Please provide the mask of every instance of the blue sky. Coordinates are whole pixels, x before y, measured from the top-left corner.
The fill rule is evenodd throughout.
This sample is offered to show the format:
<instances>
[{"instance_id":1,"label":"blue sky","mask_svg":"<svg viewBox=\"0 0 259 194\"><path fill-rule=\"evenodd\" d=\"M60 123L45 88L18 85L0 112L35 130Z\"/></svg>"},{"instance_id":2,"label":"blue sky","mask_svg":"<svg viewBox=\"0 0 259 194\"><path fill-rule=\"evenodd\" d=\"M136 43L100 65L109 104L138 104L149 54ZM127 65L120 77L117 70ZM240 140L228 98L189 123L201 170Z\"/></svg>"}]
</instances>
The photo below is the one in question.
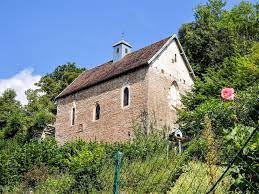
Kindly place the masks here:
<instances>
[{"instance_id":1,"label":"blue sky","mask_svg":"<svg viewBox=\"0 0 259 194\"><path fill-rule=\"evenodd\" d=\"M125 37L133 46L135 50L166 37L177 32L182 23L193 21L193 8L199 4L207 1L205 0L161 0L157 1L149 0L101 0L89 1L83 0L0 0L0 93L1 91L1 80L7 80L21 74L21 72L27 71L28 76L39 76L53 71L56 66L69 62L75 62L79 66L88 68L88 69L111 59L112 55L112 44L120 39L121 33L125 31ZM240 0L229 0L227 7L231 7L235 4L239 4ZM252 3L257 0L251 0Z\"/></svg>"}]
</instances>

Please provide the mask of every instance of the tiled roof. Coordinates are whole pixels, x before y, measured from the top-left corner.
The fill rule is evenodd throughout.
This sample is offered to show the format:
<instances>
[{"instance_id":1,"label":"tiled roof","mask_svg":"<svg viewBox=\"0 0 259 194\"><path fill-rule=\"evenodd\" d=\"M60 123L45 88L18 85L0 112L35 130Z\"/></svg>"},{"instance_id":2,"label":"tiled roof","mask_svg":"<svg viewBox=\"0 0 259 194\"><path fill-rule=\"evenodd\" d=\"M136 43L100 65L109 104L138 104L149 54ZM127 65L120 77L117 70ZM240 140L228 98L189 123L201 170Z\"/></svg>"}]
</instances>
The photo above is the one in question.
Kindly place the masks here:
<instances>
[{"instance_id":1,"label":"tiled roof","mask_svg":"<svg viewBox=\"0 0 259 194\"><path fill-rule=\"evenodd\" d=\"M168 38L167 38L138 50L128 54L121 59L115 62L110 61L94 68L89 70L87 70L84 72L77 78L66 88L56 97L59 98L64 97L68 95L89 87L90 87L99 83L117 76L124 73L142 66L148 64L148 62L162 47L170 38L169 36Z\"/></svg>"}]
</instances>

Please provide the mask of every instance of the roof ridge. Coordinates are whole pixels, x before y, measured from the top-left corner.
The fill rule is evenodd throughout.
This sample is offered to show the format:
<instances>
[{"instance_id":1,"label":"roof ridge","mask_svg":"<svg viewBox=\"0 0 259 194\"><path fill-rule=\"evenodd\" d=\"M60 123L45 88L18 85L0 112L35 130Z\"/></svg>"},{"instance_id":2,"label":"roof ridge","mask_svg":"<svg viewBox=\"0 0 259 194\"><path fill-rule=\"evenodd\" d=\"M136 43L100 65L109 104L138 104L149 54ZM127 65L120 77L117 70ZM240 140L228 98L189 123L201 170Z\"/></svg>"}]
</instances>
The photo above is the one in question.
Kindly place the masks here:
<instances>
[{"instance_id":1,"label":"roof ridge","mask_svg":"<svg viewBox=\"0 0 259 194\"><path fill-rule=\"evenodd\" d=\"M85 71L81 74L68 86L55 98L60 98L76 92L99 83L99 82L107 80L126 72L134 69L148 63L148 62L162 47L172 36L171 36L158 41L153 43L128 54L121 59L115 62L111 60L95 67Z\"/></svg>"},{"instance_id":2,"label":"roof ridge","mask_svg":"<svg viewBox=\"0 0 259 194\"><path fill-rule=\"evenodd\" d=\"M153 45L165 40L169 39L171 36L168 37L163 39L159 41L151 43L151 44L138 49L138 50L133 51L126 55L124 56L126 57L131 55L135 53L140 51L141 50L146 48L147 47L151 47ZM100 64L88 70L85 70L85 72L88 71L99 68L100 67L106 65L111 62L113 62L113 60L110 60L102 64ZM119 60L115 62L114 63L121 61Z\"/></svg>"}]
</instances>

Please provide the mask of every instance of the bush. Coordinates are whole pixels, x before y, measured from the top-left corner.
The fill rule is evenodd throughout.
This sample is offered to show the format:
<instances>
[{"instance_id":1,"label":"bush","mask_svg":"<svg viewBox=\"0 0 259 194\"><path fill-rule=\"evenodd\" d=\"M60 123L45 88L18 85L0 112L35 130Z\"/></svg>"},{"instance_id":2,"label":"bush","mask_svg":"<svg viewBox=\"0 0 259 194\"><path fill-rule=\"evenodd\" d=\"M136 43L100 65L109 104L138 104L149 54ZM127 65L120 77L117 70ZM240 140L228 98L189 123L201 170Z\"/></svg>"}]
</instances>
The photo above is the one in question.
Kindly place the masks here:
<instances>
[{"instance_id":1,"label":"bush","mask_svg":"<svg viewBox=\"0 0 259 194\"><path fill-rule=\"evenodd\" d=\"M234 101L226 102L222 101L219 97L217 98L212 98L197 106L194 110L190 111L187 109L182 110L180 113L180 117L179 121L181 125L182 130L186 131L186 133L193 136L199 134L203 128L204 123L203 120L204 115L207 114L211 118L214 131L216 134L221 136L224 135L224 129L228 129L233 127L237 123L243 124L249 126L256 126L257 124L258 116L257 118L259 108L258 105L259 85L253 85L255 86L248 87L245 91L237 92L236 97Z\"/></svg>"},{"instance_id":2,"label":"bush","mask_svg":"<svg viewBox=\"0 0 259 194\"><path fill-rule=\"evenodd\" d=\"M169 193L184 193L188 194L197 193L206 193L217 179L222 175L223 169L219 167L215 166L214 165L215 171L214 177L216 178L212 181L208 172L209 171L209 167L204 163L197 161L191 161L184 167L183 171L184 171L178 179L173 187ZM214 193L220 194L221 193L227 193L232 181L230 177L225 177L218 185L214 191Z\"/></svg>"},{"instance_id":3,"label":"bush","mask_svg":"<svg viewBox=\"0 0 259 194\"><path fill-rule=\"evenodd\" d=\"M36 166L48 166L52 168L60 168L61 164L61 159L65 156L61 155L63 154L60 150L55 141L51 139L43 141L34 141L23 145L16 143L18 142L12 141L8 142L4 148L0 152L0 173L1 185L11 185L21 181L22 176Z\"/></svg>"},{"instance_id":4,"label":"bush","mask_svg":"<svg viewBox=\"0 0 259 194\"><path fill-rule=\"evenodd\" d=\"M35 189L35 193L61 193L69 193L76 182L74 177L72 175L66 174L59 174L61 175L52 176L48 178L44 181L39 184Z\"/></svg>"},{"instance_id":5,"label":"bush","mask_svg":"<svg viewBox=\"0 0 259 194\"><path fill-rule=\"evenodd\" d=\"M77 184L75 190L86 191L93 189L97 189L97 190L101 189L100 181L98 179L98 175L103 166L105 162L105 149L103 144L99 144L95 142L89 143L84 142L80 140L78 142L66 144L63 148L63 152L66 154L63 160L63 166L69 170L70 174L74 175Z\"/></svg>"},{"instance_id":6,"label":"bush","mask_svg":"<svg viewBox=\"0 0 259 194\"><path fill-rule=\"evenodd\" d=\"M39 166L34 166L33 168L24 174L22 178L23 180L23 184L26 185L27 188L33 188L41 182L46 180L48 178L49 174L49 170L47 166L43 166L37 167Z\"/></svg>"},{"instance_id":7,"label":"bush","mask_svg":"<svg viewBox=\"0 0 259 194\"><path fill-rule=\"evenodd\" d=\"M259 146L259 136L258 131L249 142L241 154L235 162L233 167L230 172L231 176L236 180L230 189L235 191L239 190L243 192L254 191L254 189L259 187L257 171L258 171L258 166L259 158L258 160ZM227 155L231 155L234 156L243 146L249 137L255 129L255 128L242 125L236 125L231 129L226 132L226 138L225 145L227 145ZM249 180L249 184L247 183Z\"/></svg>"}]
</instances>

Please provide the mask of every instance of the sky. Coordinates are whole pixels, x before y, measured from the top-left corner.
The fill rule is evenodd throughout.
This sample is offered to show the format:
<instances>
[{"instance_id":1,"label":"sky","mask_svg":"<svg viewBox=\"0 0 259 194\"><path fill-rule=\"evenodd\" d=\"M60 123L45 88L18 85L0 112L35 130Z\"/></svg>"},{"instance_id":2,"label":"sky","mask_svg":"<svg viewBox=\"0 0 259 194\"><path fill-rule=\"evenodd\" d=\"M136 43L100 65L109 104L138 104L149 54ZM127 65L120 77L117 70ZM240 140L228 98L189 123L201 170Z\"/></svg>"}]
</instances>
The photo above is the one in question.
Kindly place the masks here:
<instances>
[{"instance_id":1,"label":"sky","mask_svg":"<svg viewBox=\"0 0 259 194\"><path fill-rule=\"evenodd\" d=\"M23 91L34 87L34 83L47 73L51 73L57 66L69 62L75 62L78 67L84 67L88 69L112 59L112 44L120 40L123 31L126 39L133 47L134 51L178 32L180 25L193 21L193 9L198 5L207 1L205 0L108 0L75 0L71 1L67 0L0 0L0 94L7 88L14 88L18 95L17 97L23 104L27 102ZM231 8L242 0L228 0L227 8ZM249 0L253 3L257 0Z\"/></svg>"}]
</instances>

